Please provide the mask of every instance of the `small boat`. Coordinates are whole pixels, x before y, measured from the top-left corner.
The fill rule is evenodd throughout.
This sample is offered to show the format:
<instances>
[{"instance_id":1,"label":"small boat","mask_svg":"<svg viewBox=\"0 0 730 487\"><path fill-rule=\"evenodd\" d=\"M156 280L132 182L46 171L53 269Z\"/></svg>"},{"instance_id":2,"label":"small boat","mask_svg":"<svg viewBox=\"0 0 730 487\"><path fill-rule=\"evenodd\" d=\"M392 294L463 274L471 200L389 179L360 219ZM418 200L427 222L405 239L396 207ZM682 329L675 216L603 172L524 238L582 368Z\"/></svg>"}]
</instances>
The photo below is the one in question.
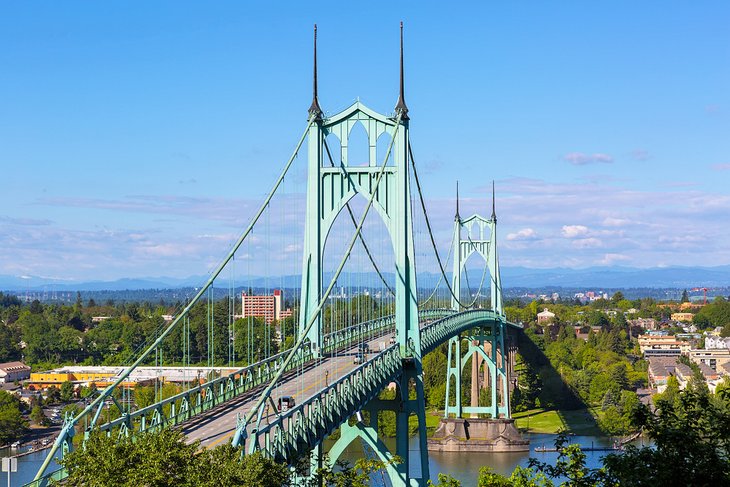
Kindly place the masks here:
<instances>
[{"instance_id":1,"label":"small boat","mask_svg":"<svg viewBox=\"0 0 730 487\"><path fill-rule=\"evenodd\" d=\"M17 441L13 443L12 442L11 447L12 449L16 449L20 448L21 444L21 442L19 441Z\"/></svg>"}]
</instances>

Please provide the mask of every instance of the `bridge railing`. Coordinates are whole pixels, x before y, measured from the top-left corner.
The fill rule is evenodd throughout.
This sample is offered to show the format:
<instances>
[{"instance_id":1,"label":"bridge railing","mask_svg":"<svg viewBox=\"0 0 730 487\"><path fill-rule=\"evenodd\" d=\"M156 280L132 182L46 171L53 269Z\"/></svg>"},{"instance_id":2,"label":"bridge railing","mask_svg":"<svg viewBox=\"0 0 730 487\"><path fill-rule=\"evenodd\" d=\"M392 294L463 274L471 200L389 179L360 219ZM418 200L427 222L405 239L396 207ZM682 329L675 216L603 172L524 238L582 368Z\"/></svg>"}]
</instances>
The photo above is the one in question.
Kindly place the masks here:
<instances>
[{"instance_id":1,"label":"bridge railing","mask_svg":"<svg viewBox=\"0 0 730 487\"><path fill-rule=\"evenodd\" d=\"M245 448L247 452L261 451L267 456L279 462L293 463L302 453L309 451L320 443L323 438L333 432L351 416L362 408L401 373L402 363L399 346L392 345L349 373L323 389L302 403L278 417L259 430L253 430L245 441Z\"/></svg>"},{"instance_id":2,"label":"bridge railing","mask_svg":"<svg viewBox=\"0 0 730 487\"><path fill-rule=\"evenodd\" d=\"M219 405L269 382L280 368L288 351L284 351L273 356L197 386L149 406L124 415L110 422L101 425L97 428L110 434L117 428L120 435L128 436L146 431L176 426L214 408ZM354 325L323 336L323 353L332 353L364 340L384 334L393 328L395 323L395 315L390 315ZM301 366L314 359L313 352L310 347L303 347L288 366L287 371ZM453 314L453 310L443 309L419 310L419 318L423 320L440 318Z\"/></svg>"},{"instance_id":3,"label":"bridge railing","mask_svg":"<svg viewBox=\"0 0 730 487\"><path fill-rule=\"evenodd\" d=\"M388 315L383 317L356 324L331 333L323 337L323 353L331 353L342 347L343 344L347 344L356 343L365 339L370 339L394 330L395 324L395 315ZM448 309L437 308L429 309L419 310L419 321L439 319L452 315L455 311Z\"/></svg>"},{"instance_id":4,"label":"bridge railing","mask_svg":"<svg viewBox=\"0 0 730 487\"><path fill-rule=\"evenodd\" d=\"M452 337L467 330L481 326L489 322L499 322L507 326L514 328L522 328L521 326L507 321L505 317L491 310L483 309L474 309L447 316L426 326L421 329L421 339L422 355L428 353Z\"/></svg>"},{"instance_id":5,"label":"bridge railing","mask_svg":"<svg viewBox=\"0 0 730 487\"><path fill-rule=\"evenodd\" d=\"M220 405L269 382L279 370L288 351L285 351L165 399L157 403L122 416L110 422L96 427L110 436L115 432L121 436L132 436L147 431L154 431L179 425ZM364 340L380 336L394 329L395 316L391 315L353 325L324 336L322 353L333 353ZM443 320L454 314L454 310L444 309L419 310L419 320ZM315 355L310 347L303 347L286 369L292 370L313 360ZM43 478L25 485L45 485L50 479L59 480L65 478L66 474L63 468L47 474ZM392 352L393 346L355 370L365 369L367 364L380 359L381 355L388 351L387 364L393 365ZM336 381L331 387L350 380L351 373ZM368 371L367 379L372 386L372 377L379 377ZM353 389L347 389L346 397L353 397ZM327 404L334 404L334 398ZM342 423L337 423L332 430Z\"/></svg>"},{"instance_id":6,"label":"bridge railing","mask_svg":"<svg viewBox=\"0 0 730 487\"><path fill-rule=\"evenodd\" d=\"M317 446L325 436L330 434L381 392L388 384L396 379L403 369L399 346L393 345L378 354L351 372L315 394L294 408L284 413L257 431L253 429L245 440L246 452L260 451L279 462L294 463L299 455ZM429 316L439 319L421 329L422 354L426 354L458 333L492 322L501 322L508 326L519 327L515 324L506 322L503 317L491 310L473 310L456 313L450 310L440 310ZM239 429L245 429L246 424L238 424Z\"/></svg>"}]
</instances>

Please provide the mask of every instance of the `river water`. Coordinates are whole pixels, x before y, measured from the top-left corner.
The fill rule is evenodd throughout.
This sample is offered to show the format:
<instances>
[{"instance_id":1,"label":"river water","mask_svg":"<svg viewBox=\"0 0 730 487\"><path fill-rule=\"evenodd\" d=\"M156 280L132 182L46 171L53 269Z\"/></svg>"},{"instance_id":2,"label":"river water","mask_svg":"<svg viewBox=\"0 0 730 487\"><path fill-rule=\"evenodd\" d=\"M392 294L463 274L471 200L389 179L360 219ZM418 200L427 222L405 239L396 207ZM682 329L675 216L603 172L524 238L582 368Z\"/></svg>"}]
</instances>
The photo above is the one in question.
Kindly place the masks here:
<instances>
[{"instance_id":1,"label":"river water","mask_svg":"<svg viewBox=\"0 0 730 487\"><path fill-rule=\"evenodd\" d=\"M463 487L469 487L476 486L480 468L488 465L497 473L508 476L518 466L527 467L530 457L535 458L542 462L554 465L558 456L558 452L537 452L533 450L537 447L553 447L557 435L551 434L525 434L525 438L530 439L530 451L515 453L480 453L476 452L464 453L438 452L429 452L429 467L432 480L436 481L439 472L448 474L461 481ZM605 437L579 436L570 436L569 443L579 443L583 447L612 447L613 439ZM354 443L343 452L344 459L352 463L366 455L361 445ZM602 465L601 458L611 452L589 452L585 452L587 466L591 468L598 468ZM410 467L411 474L419 475L420 469L416 439L412 438L410 444L412 459ZM386 439L385 443L392 452L396 449L393 439ZM386 485L376 476L373 480L373 485ZM641 445L640 439L636 445Z\"/></svg>"},{"instance_id":2,"label":"river water","mask_svg":"<svg viewBox=\"0 0 730 487\"><path fill-rule=\"evenodd\" d=\"M555 435L549 434L529 434L525 435L530 441L530 452L514 453L449 453L429 452L430 474L435 481L439 472L450 474L461 482L464 487L476 486L480 467L486 466L492 467L495 472L508 476L516 466L527 466L530 456L554 465L557 458L557 452L535 452L534 447L554 447ZM11 486L21 486L32 479L45 458L48 450L28 454L18 458L18 472L11 474ZM613 440L603 437L575 436L570 438L570 443L579 443L582 447L601 446L611 446ZM344 459L353 462L365 455L362 446L354 443L344 452ZM585 452L587 465L592 468L601 467L601 459L608 452ZM411 465L411 472L416 475L420 469L417 453L417 442L412 437L410 447L414 458ZM6 473L0 473L0 487L8 486ZM17 453L8 449L0 449L0 457L5 457ZM386 439L386 445L394 451L395 446L392 440ZM381 479L376 477L373 481L373 485L384 485Z\"/></svg>"}]
</instances>

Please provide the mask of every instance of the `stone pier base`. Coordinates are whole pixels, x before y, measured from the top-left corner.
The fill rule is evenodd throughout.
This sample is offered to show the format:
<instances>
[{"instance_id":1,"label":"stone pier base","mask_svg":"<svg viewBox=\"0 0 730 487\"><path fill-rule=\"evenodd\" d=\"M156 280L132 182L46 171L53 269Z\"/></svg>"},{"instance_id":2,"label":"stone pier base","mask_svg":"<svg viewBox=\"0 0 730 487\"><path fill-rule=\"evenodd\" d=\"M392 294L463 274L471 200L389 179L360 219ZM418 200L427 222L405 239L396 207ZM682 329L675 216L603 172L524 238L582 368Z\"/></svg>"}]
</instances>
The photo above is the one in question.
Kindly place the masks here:
<instances>
[{"instance_id":1,"label":"stone pier base","mask_svg":"<svg viewBox=\"0 0 730 487\"><path fill-rule=\"evenodd\" d=\"M514 452L529 451L529 441L523 438L515 426L514 419L442 418L439 425L432 438L428 438L428 450L433 451L456 452Z\"/></svg>"}]
</instances>

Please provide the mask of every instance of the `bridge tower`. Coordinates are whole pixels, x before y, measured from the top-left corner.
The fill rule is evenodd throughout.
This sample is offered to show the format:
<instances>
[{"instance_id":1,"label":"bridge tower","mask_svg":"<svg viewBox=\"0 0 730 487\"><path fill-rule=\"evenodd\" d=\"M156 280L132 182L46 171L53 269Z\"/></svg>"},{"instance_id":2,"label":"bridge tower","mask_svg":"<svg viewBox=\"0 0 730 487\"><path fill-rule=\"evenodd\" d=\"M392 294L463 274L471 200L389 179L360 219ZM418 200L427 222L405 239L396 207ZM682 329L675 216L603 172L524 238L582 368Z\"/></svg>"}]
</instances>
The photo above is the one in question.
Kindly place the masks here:
<instances>
[{"instance_id":1,"label":"bridge tower","mask_svg":"<svg viewBox=\"0 0 730 487\"><path fill-rule=\"evenodd\" d=\"M452 308L457 313L474 307L481 292L484 276L476 296L463 299L460 294L461 280L468 259L475 253L484 259L489 277L490 305L497 318L485 323L465 334L452 337L448 342L447 375L444 417L429 444L429 449L447 451L519 451L527 449L528 443L522 439L514 426L510 411L510 371L513 362L514 344L507 334L507 323L503 308L502 289L497 248L497 223L494 184L492 190L492 214L488 220L477 214L464 219L459 214L458 182L453 241ZM472 366L471 406L462 405L462 373L470 357ZM479 405L480 390L489 385L491 400L489 405ZM482 363L486 366L482 377L481 371ZM467 422L464 418L466 414L472 416ZM461 353L465 341L467 350Z\"/></svg>"},{"instance_id":2,"label":"bridge tower","mask_svg":"<svg viewBox=\"0 0 730 487\"><path fill-rule=\"evenodd\" d=\"M403 461L387 468L393 485L425 485L429 478L419 322L418 316L408 151L409 137L409 118L404 96L403 57L403 27L401 22L400 69L400 91L393 118L383 115L370 109L358 101L338 114L325 116L318 102L315 25L313 100L308 112L315 120L308 133L308 171L299 336L306 335L315 355L321 354L324 322L318 306L322 298L323 278L323 254L328 233L338 215L352 198L359 194L367 198L373 197L373 207L384 222L390 236L395 258L396 341L403 359L403 371L398 384L398 397L392 401L373 400L369 405L371 425L352 427L344 423L340 440L330 450L330 460L335 461L346 445L358 438L371 445L381 459L388 462L393 456L377 436L378 410L394 410L397 417L396 432L397 438L396 453ZM348 142L351 131L359 123L365 128L370 154L366 166L352 165L348 153ZM420 452L420 478L411 478L408 467L411 456L408 445L408 420L411 415L417 415ZM384 133L392 140L392 163L377 160L377 141ZM330 161L325 138L333 134L340 142L339 160ZM381 171L382 179L374 196L373 191ZM409 399L409 390L416 390L416 399ZM305 329L312 319L315 325Z\"/></svg>"}]
</instances>

